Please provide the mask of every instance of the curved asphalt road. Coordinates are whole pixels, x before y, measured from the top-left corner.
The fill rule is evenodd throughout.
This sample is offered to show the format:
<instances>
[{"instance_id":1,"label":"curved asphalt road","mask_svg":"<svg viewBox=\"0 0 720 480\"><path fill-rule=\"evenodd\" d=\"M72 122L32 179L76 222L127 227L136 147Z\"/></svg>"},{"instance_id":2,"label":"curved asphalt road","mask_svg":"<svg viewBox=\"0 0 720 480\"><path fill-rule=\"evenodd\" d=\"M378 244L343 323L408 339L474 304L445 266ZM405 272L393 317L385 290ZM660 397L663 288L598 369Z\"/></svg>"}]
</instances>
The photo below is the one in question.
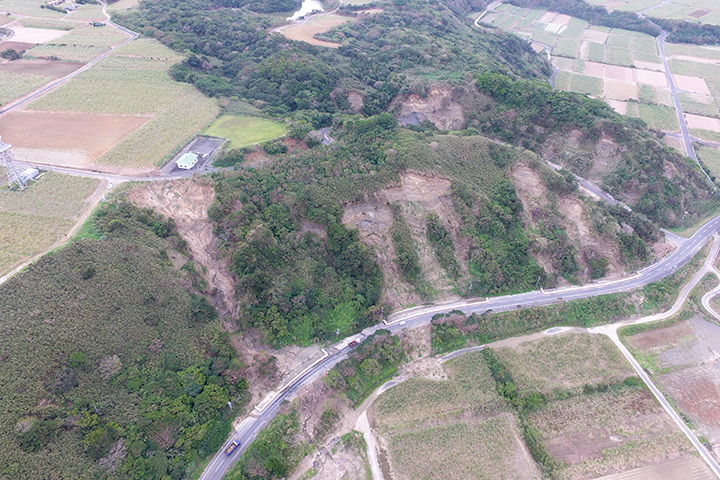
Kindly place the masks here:
<instances>
[{"instance_id":1,"label":"curved asphalt road","mask_svg":"<svg viewBox=\"0 0 720 480\"><path fill-rule=\"evenodd\" d=\"M706 223L691 237L673 252L660 261L626 278L609 282L599 282L579 287L534 291L525 293L489 298L483 301L461 301L448 304L411 309L393 315L388 319L389 323L370 327L350 338L364 338L383 328L395 333L407 328L413 328L428 324L434 315L460 309L466 314L505 311L514 309L548 305L553 303L633 290L668 276L692 259L711 237L720 230L720 215ZM281 405L293 395L299 388L324 374L347 356L351 349L347 345L350 337L327 349L328 355L289 383L263 408L258 408L242 422L232 436L213 458L200 477L200 480L219 480L235 463L261 430L276 416ZM228 457L223 450L232 438L239 440L242 445Z\"/></svg>"}]
</instances>

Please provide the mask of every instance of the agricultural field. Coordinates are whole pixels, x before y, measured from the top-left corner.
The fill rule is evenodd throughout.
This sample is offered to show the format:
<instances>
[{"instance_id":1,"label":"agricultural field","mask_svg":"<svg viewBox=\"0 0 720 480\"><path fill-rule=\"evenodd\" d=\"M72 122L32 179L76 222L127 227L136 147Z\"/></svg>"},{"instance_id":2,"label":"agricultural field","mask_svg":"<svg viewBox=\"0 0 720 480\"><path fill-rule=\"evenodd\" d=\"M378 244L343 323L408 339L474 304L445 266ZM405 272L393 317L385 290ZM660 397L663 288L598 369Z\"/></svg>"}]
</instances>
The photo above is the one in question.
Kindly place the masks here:
<instances>
[{"instance_id":1,"label":"agricultural field","mask_svg":"<svg viewBox=\"0 0 720 480\"><path fill-rule=\"evenodd\" d=\"M617 382L633 375L632 367L624 359L622 355L607 337L584 334L564 334L549 336L543 339L524 343L514 348L499 348L496 353L511 375L517 388L522 392L536 391L547 395L559 389L579 392L585 383L594 384L602 382Z\"/></svg>"},{"instance_id":2,"label":"agricultural field","mask_svg":"<svg viewBox=\"0 0 720 480\"><path fill-rule=\"evenodd\" d=\"M351 17L330 14L313 16L307 20L284 27L279 30L283 35L292 40L303 41L315 45L337 48L340 44L326 41L314 38L317 34L325 32L354 19Z\"/></svg>"},{"instance_id":3,"label":"agricultural field","mask_svg":"<svg viewBox=\"0 0 720 480\"><path fill-rule=\"evenodd\" d=\"M228 140L228 144L226 149L232 149L241 148L267 141L283 136L286 132L286 128L283 124L267 119L259 117L238 115L223 115L218 118L203 132L208 135L224 138Z\"/></svg>"},{"instance_id":4,"label":"agricultural field","mask_svg":"<svg viewBox=\"0 0 720 480\"><path fill-rule=\"evenodd\" d=\"M40 8L40 6L46 2L43 0L0 0L0 12L9 12L34 17L62 18L65 14L58 12Z\"/></svg>"},{"instance_id":5,"label":"agricultural field","mask_svg":"<svg viewBox=\"0 0 720 480\"><path fill-rule=\"evenodd\" d=\"M709 170L711 174L719 178L720 178L720 150L719 148L703 145L696 144L695 147L698 157Z\"/></svg>"},{"instance_id":6,"label":"agricultural field","mask_svg":"<svg viewBox=\"0 0 720 480\"><path fill-rule=\"evenodd\" d=\"M607 337L568 332L495 350L496 357L505 368L517 389L518 398L545 398L541 405L525 409L527 422L536 431L543 446L556 465L554 469L562 478L575 479L626 473L636 469L660 469L655 478L667 480L676 478L663 473L666 469L657 467L680 458L699 472L695 478L713 478L700 460L693 456L693 448L671 419L661 408Z\"/></svg>"},{"instance_id":7,"label":"agricultural field","mask_svg":"<svg viewBox=\"0 0 720 480\"><path fill-rule=\"evenodd\" d=\"M27 74L6 72L2 68L3 65L0 65L0 106L5 104L30 92L42 85L52 80L52 78L43 76Z\"/></svg>"},{"instance_id":8,"label":"agricultural field","mask_svg":"<svg viewBox=\"0 0 720 480\"><path fill-rule=\"evenodd\" d=\"M47 30L66 34L56 40L48 41L26 51L25 56L29 58L59 59L66 61L84 62L91 60L108 51L112 46L119 45L129 37L109 27L99 27L83 26L72 30L68 33L60 30Z\"/></svg>"},{"instance_id":9,"label":"agricultural field","mask_svg":"<svg viewBox=\"0 0 720 480\"><path fill-rule=\"evenodd\" d=\"M542 10L521 8L503 3L481 21L513 32L530 40L538 50L549 49L553 63L558 70L555 82L555 88L583 93L604 99L618 113L643 119L652 128L672 133L679 131L668 83L655 38L642 33L591 25L578 19ZM674 82L679 92L679 99L685 113L694 116L690 128L700 132L703 140L715 140L703 132L720 132L720 126L716 126L714 119L720 116L720 65L716 64L720 56L718 47L667 44L665 48ZM596 0L591 3L604 5L608 8L637 11L657 5L648 15L672 18L693 18L697 21L712 21L720 8L692 5L692 1L655 2L651 1L630 2L625 0L601 1Z\"/></svg>"},{"instance_id":10,"label":"agricultural field","mask_svg":"<svg viewBox=\"0 0 720 480\"><path fill-rule=\"evenodd\" d=\"M89 198L96 190L100 182L94 179L70 176L47 171L37 182L31 182L26 190L21 192L8 190L6 183L0 187L0 275L25 259L44 250L65 236L81 215Z\"/></svg>"},{"instance_id":11,"label":"agricultural field","mask_svg":"<svg viewBox=\"0 0 720 480\"><path fill-rule=\"evenodd\" d=\"M381 461L396 479L443 478L448 480L474 478L538 478L539 474L525 446L514 417L498 394L486 363L479 351L461 356L444 364L449 379L443 381L420 378L412 378L384 392L372 405L371 418L379 438Z\"/></svg>"},{"instance_id":12,"label":"agricultural field","mask_svg":"<svg viewBox=\"0 0 720 480\"><path fill-rule=\"evenodd\" d=\"M172 80L167 73L170 67L183 57L153 40L143 39L124 45L90 69L78 75L60 87L32 102L21 111L14 111L0 117L0 128L20 158L28 161L82 167L93 164L108 171L150 171L171 157L178 147L209 124L220 113L216 101L207 98L190 85ZM71 31L67 37L92 48L109 48L119 37L103 38L110 29L83 27ZM71 65L63 62L50 62L50 65ZM34 64L36 69L47 68L40 64Z\"/></svg>"},{"instance_id":13,"label":"agricultural field","mask_svg":"<svg viewBox=\"0 0 720 480\"><path fill-rule=\"evenodd\" d=\"M674 401L681 414L694 428L697 435L707 441L715 458L720 458L720 405L715 401L708 400L720 397L720 356L717 352L717 346L720 341L720 327L697 316L691 319L669 324L661 324L655 328L635 329L640 331L625 330L624 341L642 365L652 373L658 386Z\"/></svg>"},{"instance_id":14,"label":"agricultural field","mask_svg":"<svg viewBox=\"0 0 720 480\"><path fill-rule=\"evenodd\" d=\"M691 22L696 22L720 25L720 5L714 2L709 2L705 0L587 0L589 4L604 6L608 9L639 12L641 11L648 16L660 18L683 20Z\"/></svg>"}]
</instances>

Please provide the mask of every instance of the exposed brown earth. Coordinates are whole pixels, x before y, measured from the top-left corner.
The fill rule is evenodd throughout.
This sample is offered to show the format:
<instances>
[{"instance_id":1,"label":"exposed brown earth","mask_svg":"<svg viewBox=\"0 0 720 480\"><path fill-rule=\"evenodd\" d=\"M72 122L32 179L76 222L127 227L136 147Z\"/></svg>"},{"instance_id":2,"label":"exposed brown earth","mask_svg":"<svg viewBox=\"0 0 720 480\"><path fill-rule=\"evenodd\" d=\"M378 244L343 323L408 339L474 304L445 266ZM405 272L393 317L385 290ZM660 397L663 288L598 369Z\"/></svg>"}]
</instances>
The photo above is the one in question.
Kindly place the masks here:
<instances>
[{"instance_id":1,"label":"exposed brown earth","mask_svg":"<svg viewBox=\"0 0 720 480\"><path fill-rule=\"evenodd\" d=\"M653 359L660 371L656 372L658 384L677 402L680 409L696 427L699 434L708 439L716 458L720 457L720 346L720 326L696 317L689 320L651 330L627 337L626 342L632 348Z\"/></svg>"},{"instance_id":2,"label":"exposed brown earth","mask_svg":"<svg viewBox=\"0 0 720 480\"><path fill-rule=\"evenodd\" d=\"M468 247L468 241L460 236L460 220L455 212L450 192L451 184L449 180L435 176L410 172L406 172L401 177L400 184L380 191L362 202L346 206L342 223L358 229L361 240L373 250L384 276L385 284L385 300L395 308L418 302L421 300L411 285L404 281L397 266L396 257L390 233L392 222L392 214L389 204L398 204L404 217L410 227L419 249L419 255L424 276L439 294L437 300L451 300L458 297L452 291L452 283L447 277L435 258L426 236L426 216L432 212L436 212L452 235L457 257L462 266L463 275L467 272L466 262Z\"/></svg>"},{"instance_id":3,"label":"exposed brown earth","mask_svg":"<svg viewBox=\"0 0 720 480\"><path fill-rule=\"evenodd\" d=\"M439 129L460 129L466 124L462 105L455 100L456 94L450 86L439 85L429 87L427 94L422 96L416 93L394 99L389 108L394 108L401 124L418 124L426 120L430 121Z\"/></svg>"},{"instance_id":4,"label":"exposed brown earth","mask_svg":"<svg viewBox=\"0 0 720 480\"><path fill-rule=\"evenodd\" d=\"M12 111L0 117L0 128L4 141L13 145L16 153L20 158L31 162L76 167L86 166L109 150L125 137L148 121L151 117L139 116L128 116L79 113Z\"/></svg>"},{"instance_id":5,"label":"exposed brown earth","mask_svg":"<svg viewBox=\"0 0 720 480\"><path fill-rule=\"evenodd\" d=\"M71 73L83 66L83 63L60 62L55 62L46 60L26 59L20 59L13 61L0 64L0 71L28 74L58 78L62 77ZM0 49L4 49L4 44L0 44Z\"/></svg>"},{"instance_id":6,"label":"exposed brown earth","mask_svg":"<svg viewBox=\"0 0 720 480\"><path fill-rule=\"evenodd\" d=\"M217 239L213 236L213 227L206 212L214 200L214 188L210 182L192 179L170 182L152 182L130 191L127 198L139 206L149 208L164 216L173 218L180 234L187 243L193 261L200 267L201 273L211 290L210 296L215 306L223 317L234 319L238 318L238 305L235 295L235 276L229 272L229 259L220 255Z\"/></svg>"}]
</instances>

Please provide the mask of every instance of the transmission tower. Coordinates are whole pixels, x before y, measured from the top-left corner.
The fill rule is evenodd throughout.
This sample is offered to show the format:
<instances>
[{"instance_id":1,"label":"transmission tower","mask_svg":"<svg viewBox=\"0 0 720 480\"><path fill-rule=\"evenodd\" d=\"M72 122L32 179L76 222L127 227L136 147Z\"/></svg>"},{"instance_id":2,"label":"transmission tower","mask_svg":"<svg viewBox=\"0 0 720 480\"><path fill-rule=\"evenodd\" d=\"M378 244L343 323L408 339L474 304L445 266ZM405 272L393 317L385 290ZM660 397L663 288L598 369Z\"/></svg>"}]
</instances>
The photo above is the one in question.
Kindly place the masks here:
<instances>
[{"instance_id":1,"label":"transmission tower","mask_svg":"<svg viewBox=\"0 0 720 480\"><path fill-rule=\"evenodd\" d=\"M9 187L12 187L14 183L20 190L24 190L27 182L24 176L20 172L14 163L15 158L10 145L3 142L0 137L0 165L6 172Z\"/></svg>"}]
</instances>

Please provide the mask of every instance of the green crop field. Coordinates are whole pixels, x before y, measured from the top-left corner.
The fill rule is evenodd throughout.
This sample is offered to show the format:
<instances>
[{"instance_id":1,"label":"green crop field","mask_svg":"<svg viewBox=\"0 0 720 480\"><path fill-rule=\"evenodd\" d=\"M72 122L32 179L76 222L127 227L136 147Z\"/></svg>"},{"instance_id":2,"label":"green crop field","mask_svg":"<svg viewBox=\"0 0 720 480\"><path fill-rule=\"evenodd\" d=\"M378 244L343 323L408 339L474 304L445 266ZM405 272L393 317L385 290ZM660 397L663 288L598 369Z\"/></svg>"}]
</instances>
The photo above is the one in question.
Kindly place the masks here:
<instances>
[{"instance_id":1,"label":"green crop field","mask_svg":"<svg viewBox=\"0 0 720 480\"><path fill-rule=\"evenodd\" d=\"M219 114L219 108L216 101L205 96L190 87L190 91L173 103L163 112L155 118L131 134L107 153L96 161L100 164L105 165L139 167L145 167L161 165L185 142L208 125Z\"/></svg>"},{"instance_id":2,"label":"green crop field","mask_svg":"<svg viewBox=\"0 0 720 480\"><path fill-rule=\"evenodd\" d=\"M48 77L26 74L0 71L0 106L8 102L24 95L32 91L38 87L52 80Z\"/></svg>"},{"instance_id":3,"label":"green crop field","mask_svg":"<svg viewBox=\"0 0 720 480\"><path fill-rule=\"evenodd\" d=\"M710 170L711 174L719 178L720 178L720 149L703 145L695 145L698 157L700 158L706 167Z\"/></svg>"},{"instance_id":4,"label":"green crop field","mask_svg":"<svg viewBox=\"0 0 720 480\"><path fill-rule=\"evenodd\" d=\"M521 394L536 391L549 395L553 390L562 388L579 391L585 383L594 383L623 380L634 372L617 349L607 337L587 334L564 334L548 337L537 341L529 342L515 348L503 348L496 350L496 354L506 367L513 378L517 387Z\"/></svg>"},{"instance_id":5,"label":"green crop field","mask_svg":"<svg viewBox=\"0 0 720 480\"><path fill-rule=\"evenodd\" d=\"M63 30L71 30L83 24L80 23L61 20L34 18L26 18L22 20L22 26L30 28L50 29Z\"/></svg>"},{"instance_id":6,"label":"green crop field","mask_svg":"<svg viewBox=\"0 0 720 480\"><path fill-rule=\"evenodd\" d=\"M154 70L139 70L123 68L103 68L105 62L100 62L96 67L86 71L74 78L69 82L30 104L28 109L48 111L68 111L94 113L133 114L158 114L179 98L195 90L191 85L173 81L164 71Z\"/></svg>"},{"instance_id":7,"label":"green crop field","mask_svg":"<svg viewBox=\"0 0 720 480\"><path fill-rule=\"evenodd\" d=\"M611 46L607 48L607 55L606 62L610 64L625 66L630 66L634 65L632 51L629 50L623 47L615 47Z\"/></svg>"},{"instance_id":8,"label":"green crop field","mask_svg":"<svg viewBox=\"0 0 720 480\"><path fill-rule=\"evenodd\" d=\"M591 61L597 62L601 63L605 61L605 47L603 44L595 43L589 43L588 58Z\"/></svg>"},{"instance_id":9,"label":"green crop field","mask_svg":"<svg viewBox=\"0 0 720 480\"><path fill-rule=\"evenodd\" d=\"M61 18L65 14L47 9L40 8L41 5L45 3L43 0L0 0L0 11L8 11L8 12L36 17L46 17Z\"/></svg>"},{"instance_id":10,"label":"green crop field","mask_svg":"<svg viewBox=\"0 0 720 480\"><path fill-rule=\"evenodd\" d=\"M121 43L128 37L114 29L107 27L96 27L84 26L78 28L74 28L70 33L56 40L39 45L30 49L25 53L27 57L47 58L56 57L63 60L76 61L88 61L93 59L110 49L110 47Z\"/></svg>"},{"instance_id":11,"label":"green crop field","mask_svg":"<svg viewBox=\"0 0 720 480\"><path fill-rule=\"evenodd\" d=\"M21 192L8 190L6 186L0 187L0 273L22 259L42 251L63 236L71 227L82 210L88 197L93 193L99 184L97 180L48 172L37 182L31 182L27 189Z\"/></svg>"},{"instance_id":12,"label":"green crop field","mask_svg":"<svg viewBox=\"0 0 720 480\"><path fill-rule=\"evenodd\" d=\"M580 45L578 41L572 39L566 38L559 38L557 41L555 46L552 51L553 55L555 55L572 58L576 58L578 57Z\"/></svg>"},{"instance_id":13,"label":"green crop field","mask_svg":"<svg viewBox=\"0 0 720 480\"><path fill-rule=\"evenodd\" d=\"M90 4L86 5L81 5L75 10L68 14L68 18L72 20L98 21L102 22L106 21L106 18L102 11L102 7L99 5L93 5ZM108 27L101 27L104 28L110 28Z\"/></svg>"},{"instance_id":14,"label":"green crop field","mask_svg":"<svg viewBox=\"0 0 720 480\"><path fill-rule=\"evenodd\" d=\"M573 74L570 83L570 90L577 92L584 93L597 96L601 95L603 86L603 80L599 78L577 74Z\"/></svg>"},{"instance_id":15,"label":"green crop field","mask_svg":"<svg viewBox=\"0 0 720 480\"><path fill-rule=\"evenodd\" d=\"M137 56L154 59L171 60L179 61L183 59L183 56L165 46L157 40L148 38L139 38L118 48L112 52L111 56L128 56L137 57Z\"/></svg>"},{"instance_id":16,"label":"green crop field","mask_svg":"<svg viewBox=\"0 0 720 480\"><path fill-rule=\"evenodd\" d=\"M41 58L45 59L52 58L56 58L67 61L86 62L96 58L107 50L108 48L83 45L66 45L47 44L34 47L26 51L25 58Z\"/></svg>"},{"instance_id":17,"label":"green crop field","mask_svg":"<svg viewBox=\"0 0 720 480\"><path fill-rule=\"evenodd\" d=\"M388 461L392 469L394 478L401 480L424 478L441 478L450 480L473 478L530 478L529 472L536 473L533 462L528 462L515 420L497 391L486 362L480 352L471 352L443 364L448 375L448 380L433 380L421 378L412 378L381 394L372 407L377 431L388 444Z\"/></svg>"},{"instance_id":18,"label":"green crop field","mask_svg":"<svg viewBox=\"0 0 720 480\"><path fill-rule=\"evenodd\" d=\"M652 128L673 131L679 129L676 113L674 109L666 106L640 104L630 102L627 108L627 115L640 118L646 122Z\"/></svg>"},{"instance_id":19,"label":"green crop field","mask_svg":"<svg viewBox=\"0 0 720 480\"><path fill-rule=\"evenodd\" d=\"M716 117L720 116L720 111L713 97L685 92L680 92L678 95L684 112L688 113L692 113L705 116Z\"/></svg>"},{"instance_id":20,"label":"green crop field","mask_svg":"<svg viewBox=\"0 0 720 480\"><path fill-rule=\"evenodd\" d=\"M245 147L280 137L286 133L286 128L283 124L270 120L258 117L233 115L222 115L213 122L205 131L206 134L223 138L226 138L229 142L228 148L232 149Z\"/></svg>"}]
</instances>

